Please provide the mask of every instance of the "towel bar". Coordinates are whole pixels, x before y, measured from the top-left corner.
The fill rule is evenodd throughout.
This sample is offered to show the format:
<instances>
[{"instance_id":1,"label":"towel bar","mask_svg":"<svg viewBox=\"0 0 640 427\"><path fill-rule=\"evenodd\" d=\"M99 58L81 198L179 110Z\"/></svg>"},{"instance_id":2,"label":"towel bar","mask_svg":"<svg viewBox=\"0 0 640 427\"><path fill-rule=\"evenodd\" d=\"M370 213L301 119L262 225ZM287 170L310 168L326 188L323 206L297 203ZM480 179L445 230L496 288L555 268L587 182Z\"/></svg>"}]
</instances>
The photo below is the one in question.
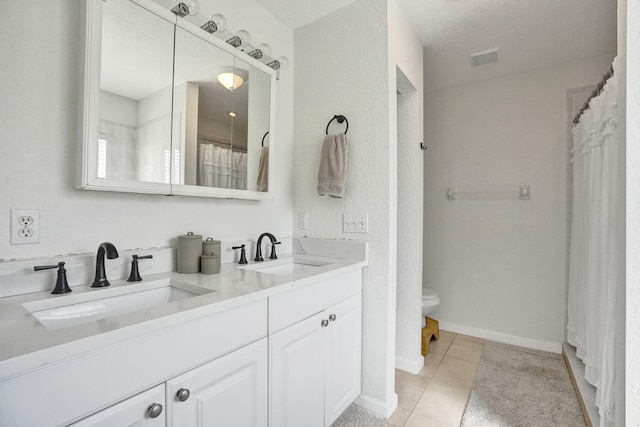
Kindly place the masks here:
<instances>
[{"instance_id":1,"label":"towel bar","mask_svg":"<svg viewBox=\"0 0 640 427\"><path fill-rule=\"evenodd\" d=\"M333 120L337 120L339 124L340 123L346 122L346 128L344 133L346 134L348 131L349 124L347 118L343 115L334 115L332 119L328 122L326 129L326 135L328 135L328 131L329 127Z\"/></svg>"}]
</instances>

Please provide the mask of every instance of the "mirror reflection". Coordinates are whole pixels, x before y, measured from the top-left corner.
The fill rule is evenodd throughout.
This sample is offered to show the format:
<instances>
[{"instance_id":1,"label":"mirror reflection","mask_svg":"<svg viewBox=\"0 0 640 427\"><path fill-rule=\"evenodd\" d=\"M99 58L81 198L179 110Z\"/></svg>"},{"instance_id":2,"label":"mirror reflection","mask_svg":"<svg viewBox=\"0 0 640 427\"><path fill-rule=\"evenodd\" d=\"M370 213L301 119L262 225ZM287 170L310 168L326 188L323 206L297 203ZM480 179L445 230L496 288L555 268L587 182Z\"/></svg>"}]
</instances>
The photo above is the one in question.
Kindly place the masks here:
<instances>
[{"instance_id":1,"label":"mirror reflection","mask_svg":"<svg viewBox=\"0 0 640 427\"><path fill-rule=\"evenodd\" d=\"M177 25L166 16L159 16L128 0L111 0L103 3L100 73L99 119L97 145L97 178L119 181L118 188L127 188L129 181L141 182L171 184L173 194L204 195L202 190L188 190L197 187L268 192L268 149L269 141L272 74L250 64L212 42L211 35L188 23L181 22ZM228 193L211 193L220 196Z\"/></svg>"},{"instance_id":2,"label":"mirror reflection","mask_svg":"<svg viewBox=\"0 0 640 427\"><path fill-rule=\"evenodd\" d=\"M97 177L118 180L130 180L160 183L169 183L171 174L170 166L171 134L171 104L173 73L173 25L126 0L116 0L104 4L102 24L102 54L100 84L97 165Z\"/></svg>"},{"instance_id":3,"label":"mirror reflection","mask_svg":"<svg viewBox=\"0 0 640 427\"><path fill-rule=\"evenodd\" d=\"M257 181L263 134L269 130L270 76L245 62L224 51L197 35L178 27L176 33L175 54L174 116L180 115L181 131L174 135L174 153L180 157L173 161L181 166L178 184L258 191ZM268 191L267 184L262 191Z\"/></svg>"}]
</instances>

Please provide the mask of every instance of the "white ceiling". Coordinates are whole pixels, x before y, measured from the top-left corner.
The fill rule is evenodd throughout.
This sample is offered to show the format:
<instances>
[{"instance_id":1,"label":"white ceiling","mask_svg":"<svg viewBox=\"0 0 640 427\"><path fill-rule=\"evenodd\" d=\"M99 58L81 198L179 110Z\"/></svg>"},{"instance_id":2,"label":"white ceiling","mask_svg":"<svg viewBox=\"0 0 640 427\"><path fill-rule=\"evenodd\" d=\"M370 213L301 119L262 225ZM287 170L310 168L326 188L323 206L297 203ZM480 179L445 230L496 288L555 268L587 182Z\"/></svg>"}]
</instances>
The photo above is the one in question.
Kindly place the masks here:
<instances>
[{"instance_id":1,"label":"white ceiling","mask_svg":"<svg viewBox=\"0 0 640 427\"><path fill-rule=\"evenodd\" d=\"M296 29L327 15L348 5L356 0L257 0L257 2L279 19L290 28Z\"/></svg>"},{"instance_id":2,"label":"white ceiling","mask_svg":"<svg viewBox=\"0 0 640 427\"><path fill-rule=\"evenodd\" d=\"M548 66L604 54L614 54L616 50L616 0L397 0L407 19L425 48L425 81L428 91ZM305 25L353 2L355 0L256 0L291 28L295 29ZM470 63L469 53L500 47L500 63L473 68Z\"/></svg>"}]
</instances>

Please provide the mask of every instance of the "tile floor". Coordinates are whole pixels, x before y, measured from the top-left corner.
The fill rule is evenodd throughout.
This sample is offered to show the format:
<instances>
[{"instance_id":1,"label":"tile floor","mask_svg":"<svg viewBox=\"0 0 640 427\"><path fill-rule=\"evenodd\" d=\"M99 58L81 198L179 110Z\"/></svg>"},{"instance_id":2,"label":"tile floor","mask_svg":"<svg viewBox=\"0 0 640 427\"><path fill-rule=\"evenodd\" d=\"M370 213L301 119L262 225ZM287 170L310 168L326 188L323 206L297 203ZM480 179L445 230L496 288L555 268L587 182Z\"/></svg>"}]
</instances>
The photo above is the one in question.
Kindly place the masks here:
<instances>
[{"instance_id":1,"label":"tile floor","mask_svg":"<svg viewBox=\"0 0 640 427\"><path fill-rule=\"evenodd\" d=\"M387 427L458 427L469 395L484 346L484 340L470 336L440 330L439 341L431 340L429 347L429 352L425 359L425 367L416 375L396 369L395 380L395 390L398 396L398 407L388 421Z\"/></svg>"}]
</instances>

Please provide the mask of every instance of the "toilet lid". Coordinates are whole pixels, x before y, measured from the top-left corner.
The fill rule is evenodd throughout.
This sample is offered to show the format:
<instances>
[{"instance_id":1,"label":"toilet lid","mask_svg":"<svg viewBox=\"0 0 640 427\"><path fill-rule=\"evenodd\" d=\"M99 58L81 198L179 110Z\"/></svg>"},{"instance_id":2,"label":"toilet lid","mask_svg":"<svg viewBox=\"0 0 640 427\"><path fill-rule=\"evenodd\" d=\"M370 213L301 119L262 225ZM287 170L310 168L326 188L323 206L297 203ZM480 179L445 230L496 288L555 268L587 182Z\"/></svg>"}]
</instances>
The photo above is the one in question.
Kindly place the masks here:
<instances>
[{"instance_id":1,"label":"toilet lid","mask_svg":"<svg viewBox=\"0 0 640 427\"><path fill-rule=\"evenodd\" d=\"M423 288L422 293L422 298L423 300L427 300L434 299L438 297L438 294L434 291L430 289L426 288Z\"/></svg>"}]
</instances>

